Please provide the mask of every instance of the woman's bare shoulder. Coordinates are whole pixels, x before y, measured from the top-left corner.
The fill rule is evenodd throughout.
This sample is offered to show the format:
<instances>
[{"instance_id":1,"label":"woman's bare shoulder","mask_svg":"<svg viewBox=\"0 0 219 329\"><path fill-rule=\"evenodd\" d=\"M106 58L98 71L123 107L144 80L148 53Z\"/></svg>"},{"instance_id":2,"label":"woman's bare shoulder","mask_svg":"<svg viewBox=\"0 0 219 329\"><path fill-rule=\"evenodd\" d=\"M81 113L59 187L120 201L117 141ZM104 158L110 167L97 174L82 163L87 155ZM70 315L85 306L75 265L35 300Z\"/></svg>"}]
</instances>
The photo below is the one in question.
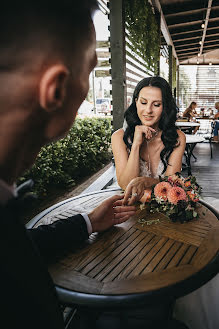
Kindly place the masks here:
<instances>
[{"instance_id":1,"label":"woman's bare shoulder","mask_svg":"<svg viewBox=\"0 0 219 329\"><path fill-rule=\"evenodd\" d=\"M179 129L177 129L178 137L179 142L181 142L185 143L186 139L186 137L184 133L185 132L183 132Z\"/></svg>"},{"instance_id":2,"label":"woman's bare shoulder","mask_svg":"<svg viewBox=\"0 0 219 329\"><path fill-rule=\"evenodd\" d=\"M124 130L122 128L120 129L119 129L112 134L112 141L114 140L118 140L117 141L121 139L123 139L124 134Z\"/></svg>"}]
</instances>

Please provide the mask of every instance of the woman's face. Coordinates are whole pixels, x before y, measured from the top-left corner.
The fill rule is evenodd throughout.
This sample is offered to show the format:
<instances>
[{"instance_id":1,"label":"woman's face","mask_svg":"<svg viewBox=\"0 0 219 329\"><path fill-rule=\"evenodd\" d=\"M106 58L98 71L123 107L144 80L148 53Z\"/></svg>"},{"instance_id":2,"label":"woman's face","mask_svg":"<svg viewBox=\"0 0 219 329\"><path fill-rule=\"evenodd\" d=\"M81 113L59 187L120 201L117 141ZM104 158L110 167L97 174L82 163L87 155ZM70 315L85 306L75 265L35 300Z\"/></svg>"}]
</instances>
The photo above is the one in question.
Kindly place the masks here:
<instances>
[{"instance_id":1,"label":"woman's face","mask_svg":"<svg viewBox=\"0 0 219 329\"><path fill-rule=\"evenodd\" d=\"M163 108L162 103L162 94L160 89L156 87L154 87L149 86L141 89L139 93L138 99L136 99L136 101L137 113L140 120L143 125L148 126L155 128L159 127L158 126L159 120L160 120Z\"/></svg>"}]
</instances>

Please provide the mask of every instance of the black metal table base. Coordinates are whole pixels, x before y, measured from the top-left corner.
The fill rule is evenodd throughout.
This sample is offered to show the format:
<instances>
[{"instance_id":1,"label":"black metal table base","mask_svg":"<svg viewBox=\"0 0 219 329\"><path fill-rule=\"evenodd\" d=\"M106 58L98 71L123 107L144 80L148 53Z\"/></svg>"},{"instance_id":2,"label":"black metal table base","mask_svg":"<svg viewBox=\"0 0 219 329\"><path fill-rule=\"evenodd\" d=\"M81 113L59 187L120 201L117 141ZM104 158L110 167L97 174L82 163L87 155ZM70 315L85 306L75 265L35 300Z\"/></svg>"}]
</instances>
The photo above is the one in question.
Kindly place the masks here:
<instances>
[{"instance_id":1,"label":"black metal table base","mask_svg":"<svg viewBox=\"0 0 219 329\"><path fill-rule=\"evenodd\" d=\"M168 302L149 307L147 306L137 309L129 309L114 311L116 310L108 311L95 309L83 307L78 308L74 318L71 325L65 329L71 329L75 328L82 329L146 329L189 329L186 325L181 322L177 320L172 318L172 313L174 302L172 301L166 301Z\"/></svg>"},{"instance_id":2,"label":"black metal table base","mask_svg":"<svg viewBox=\"0 0 219 329\"><path fill-rule=\"evenodd\" d=\"M189 177L191 174L192 176L191 163L191 156L193 156L196 162L197 158L194 156L193 151L197 143L187 143L186 146L185 151L184 155L185 153L186 163Z\"/></svg>"}]
</instances>

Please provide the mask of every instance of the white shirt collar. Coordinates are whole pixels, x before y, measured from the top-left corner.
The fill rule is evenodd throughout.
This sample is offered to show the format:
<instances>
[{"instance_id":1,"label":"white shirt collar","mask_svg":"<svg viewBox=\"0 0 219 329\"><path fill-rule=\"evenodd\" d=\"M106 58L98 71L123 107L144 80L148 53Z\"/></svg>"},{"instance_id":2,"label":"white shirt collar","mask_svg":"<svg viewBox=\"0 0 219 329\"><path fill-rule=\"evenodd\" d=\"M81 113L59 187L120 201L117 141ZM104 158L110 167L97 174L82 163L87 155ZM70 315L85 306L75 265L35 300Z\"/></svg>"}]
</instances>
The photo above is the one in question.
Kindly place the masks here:
<instances>
[{"instance_id":1,"label":"white shirt collar","mask_svg":"<svg viewBox=\"0 0 219 329\"><path fill-rule=\"evenodd\" d=\"M3 205L7 203L12 198L17 196L16 189L16 184L9 185L4 181L0 179L0 204Z\"/></svg>"}]
</instances>

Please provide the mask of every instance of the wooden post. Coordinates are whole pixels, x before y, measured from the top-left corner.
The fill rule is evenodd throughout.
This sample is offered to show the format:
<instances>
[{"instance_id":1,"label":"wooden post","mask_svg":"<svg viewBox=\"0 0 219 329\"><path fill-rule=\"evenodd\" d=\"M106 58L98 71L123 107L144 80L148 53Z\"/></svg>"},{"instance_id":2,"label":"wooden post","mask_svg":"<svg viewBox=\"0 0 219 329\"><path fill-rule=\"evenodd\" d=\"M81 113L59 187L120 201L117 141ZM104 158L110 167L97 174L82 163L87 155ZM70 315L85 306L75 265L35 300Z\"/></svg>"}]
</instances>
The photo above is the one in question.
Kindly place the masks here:
<instances>
[{"instance_id":1,"label":"wooden post","mask_svg":"<svg viewBox=\"0 0 219 329\"><path fill-rule=\"evenodd\" d=\"M172 46L170 45L168 45L169 61L169 84L171 88L172 91L172 83L173 67L173 60L172 55L173 57L172 50Z\"/></svg>"},{"instance_id":2,"label":"wooden post","mask_svg":"<svg viewBox=\"0 0 219 329\"><path fill-rule=\"evenodd\" d=\"M109 13L110 21L110 39L111 61L112 90L113 119L113 130L115 131L123 126L125 104L126 92L125 55L125 38L124 5L123 0L109 0L110 15Z\"/></svg>"},{"instance_id":3,"label":"wooden post","mask_svg":"<svg viewBox=\"0 0 219 329\"><path fill-rule=\"evenodd\" d=\"M154 6L156 20L158 25L160 35L159 40L159 49L161 45L161 16L159 11L156 6L155 8ZM159 52L159 57L156 67L155 75L159 76L160 74L160 49Z\"/></svg>"},{"instance_id":4,"label":"wooden post","mask_svg":"<svg viewBox=\"0 0 219 329\"><path fill-rule=\"evenodd\" d=\"M177 101L177 105L179 108L179 64L177 67L177 85L176 89Z\"/></svg>"}]
</instances>

